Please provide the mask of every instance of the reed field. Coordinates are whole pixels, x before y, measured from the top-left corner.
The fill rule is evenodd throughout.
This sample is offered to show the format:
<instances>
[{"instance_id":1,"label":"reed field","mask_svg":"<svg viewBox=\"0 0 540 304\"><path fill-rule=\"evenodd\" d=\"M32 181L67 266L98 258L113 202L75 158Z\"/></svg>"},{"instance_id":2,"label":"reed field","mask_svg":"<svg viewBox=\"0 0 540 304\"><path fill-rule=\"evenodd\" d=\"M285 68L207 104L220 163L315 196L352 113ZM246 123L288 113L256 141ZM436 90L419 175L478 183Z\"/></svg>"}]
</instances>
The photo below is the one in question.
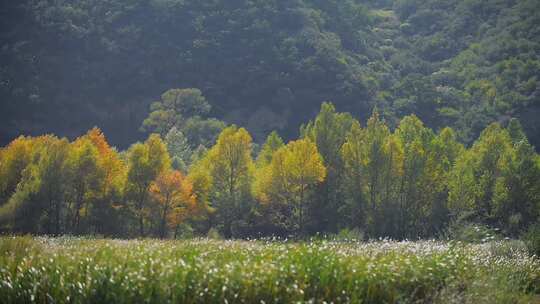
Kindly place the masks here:
<instances>
[{"instance_id":1,"label":"reed field","mask_svg":"<svg viewBox=\"0 0 540 304\"><path fill-rule=\"evenodd\" d=\"M104 239L25 237L1 237L0 242L0 303L9 303L540 303L540 259L529 254L520 241L502 241L479 244L465 244L457 242L422 241L403 241L341 242L321 240L309 242L295 242L268 240L228 241L203 239L183 240L110 240Z\"/></svg>"}]
</instances>

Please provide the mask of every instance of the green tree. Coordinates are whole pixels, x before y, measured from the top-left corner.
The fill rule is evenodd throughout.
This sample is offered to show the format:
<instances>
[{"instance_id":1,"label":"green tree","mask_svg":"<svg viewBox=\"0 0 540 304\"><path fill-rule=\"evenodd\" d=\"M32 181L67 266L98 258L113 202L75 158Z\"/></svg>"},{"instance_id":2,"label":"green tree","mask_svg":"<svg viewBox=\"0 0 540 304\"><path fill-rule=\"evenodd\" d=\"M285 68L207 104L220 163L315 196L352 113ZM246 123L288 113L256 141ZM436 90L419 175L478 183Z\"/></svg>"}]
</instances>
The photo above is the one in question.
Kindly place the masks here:
<instances>
[{"instance_id":1,"label":"green tree","mask_svg":"<svg viewBox=\"0 0 540 304\"><path fill-rule=\"evenodd\" d=\"M404 155L403 162L403 174L401 179L399 203L400 215L400 224L402 236L417 238L423 233L422 228L426 226L425 219L429 218L429 214L432 202L426 194L426 188L429 181L427 177L427 164L430 151L430 144L434 136L433 132L424 126L422 122L414 115L404 117L401 121L398 128L395 133L402 142Z\"/></svg>"},{"instance_id":2,"label":"green tree","mask_svg":"<svg viewBox=\"0 0 540 304\"><path fill-rule=\"evenodd\" d=\"M186 89L171 89L162 94L160 100L152 103L150 113L143 123L141 129L145 131L158 132L161 136L166 137L167 133L174 127L186 137L190 148L199 146L200 144L207 146L212 145L216 137L225 126L224 123L214 118L208 118L211 107L199 89L191 88Z\"/></svg>"},{"instance_id":3,"label":"green tree","mask_svg":"<svg viewBox=\"0 0 540 304\"><path fill-rule=\"evenodd\" d=\"M199 89L189 88L191 89L171 89L162 94L160 100L151 104L151 112L148 117L144 121L142 127L143 131L151 131L156 132L163 136L165 136L172 127L183 124L187 118L197 115L207 115L211 107L206 100Z\"/></svg>"},{"instance_id":4,"label":"green tree","mask_svg":"<svg viewBox=\"0 0 540 304\"><path fill-rule=\"evenodd\" d=\"M165 137L165 143L166 141L168 151L171 158L172 167L177 170L180 170L186 173L188 168L191 163L191 158L193 153L192 149L189 144L187 139L184 134L175 127L172 127L167 133Z\"/></svg>"},{"instance_id":5,"label":"green tree","mask_svg":"<svg viewBox=\"0 0 540 304\"><path fill-rule=\"evenodd\" d=\"M404 215L399 213L400 209L399 200L402 189L401 189L404 170L405 153L403 143L397 134L392 134L386 138L383 148L383 167L381 168L382 180L382 194L379 208L375 212L374 216L376 225L380 228L378 233L387 236L400 237L403 235L405 227L400 226L400 219Z\"/></svg>"},{"instance_id":6,"label":"green tree","mask_svg":"<svg viewBox=\"0 0 540 304\"><path fill-rule=\"evenodd\" d=\"M456 163L456 159L465 152L465 148L457 140L457 135L452 129L447 127L441 130L437 136L432 139L427 157L425 172L424 187L424 196L427 201L431 202L431 207L428 211L428 217L429 223L425 223L424 229L424 233L432 234L443 229L449 218L448 200L449 188L449 182L452 170Z\"/></svg>"},{"instance_id":7,"label":"green tree","mask_svg":"<svg viewBox=\"0 0 540 304\"><path fill-rule=\"evenodd\" d=\"M302 127L301 131L302 137L309 138L312 142L316 144L318 150L323 159L325 167L327 171L326 179L320 184L314 199L315 203L312 210L309 210L314 216L316 230L325 230L336 231L339 226L340 222L342 206L340 204L344 199L342 187L343 181L343 161L340 152L341 147L345 140L347 132L350 130L353 119L349 113L337 113L332 103L326 102L321 105L320 111L314 121L310 121L307 125Z\"/></svg>"},{"instance_id":8,"label":"green tree","mask_svg":"<svg viewBox=\"0 0 540 304\"><path fill-rule=\"evenodd\" d=\"M538 165L538 157L533 148L529 143L524 133L520 124L516 119L512 119L509 123L506 129L512 141L512 150L508 156L503 159L500 165L503 169L500 178L496 181L493 200L494 210L494 215L499 222L500 226L505 229L507 233L516 236L536 220L540 214L540 186L538 182L540 179L540 168Z\"/></svg>"},{"instance_id":9,"label":"green tree","mask_svg":"<svg viewBox=\"0 0 540 304\"><path fill-rule=\"evenodd\" d=\"M258 155L256 161L257 167L263 167L270 164L274 153L280 148L285 145L282 139L275 130L269 134Z\"/></svg>"},{"instance_id":10,"label":"green tree","mask_svg":"<svg viewBox=\"0 0 540 304\"><path fill-rule=\"evenodd\" d=\"M467 211L475 212L478 218L489 223L493 223L493 201L496 185L501 182L500 178L505 169L504 166L511 155L512 149L512 144L511 139L507 131L502 128L499 124L495 123L489 126L482 133L480 137L474 144L471 149L458 158L457 162L450 181L450 191L449 204L452 210L456 213Z\"/></svg>"},{"instance_id":11,"label":"green tree","mask_svg":"<svg viewBox=\"0 0 540 304\"><path fill-rule=\"evenodd\" d=\"M365 133L358 121L353 121L351 128L346 137L343 145L341 151L343 161L344 187L347 192L345 199L344 212L348 223L354 227L364 228L366 216L366 201L364 196L365 188L364 180L365 156Z\"/></svg>"},{"instance_id":12,"label":"green tree","mask_svg":"<svg viewBox=\"0 0 540 304\"><path fill-rule=\"evenodd\" d=\"M385 166L386 158L384 154L384 147L387 137L390 136L390 131L384 122L379 117L377 110L375 109L372 116L368 121L366 127L362 154L362 160L364 176L365 194L368 204L368 212L367 224L371 230L375 229L377 218L378 208L381 204L383 196L383 169Z\"/></svg>"}]
</instances>

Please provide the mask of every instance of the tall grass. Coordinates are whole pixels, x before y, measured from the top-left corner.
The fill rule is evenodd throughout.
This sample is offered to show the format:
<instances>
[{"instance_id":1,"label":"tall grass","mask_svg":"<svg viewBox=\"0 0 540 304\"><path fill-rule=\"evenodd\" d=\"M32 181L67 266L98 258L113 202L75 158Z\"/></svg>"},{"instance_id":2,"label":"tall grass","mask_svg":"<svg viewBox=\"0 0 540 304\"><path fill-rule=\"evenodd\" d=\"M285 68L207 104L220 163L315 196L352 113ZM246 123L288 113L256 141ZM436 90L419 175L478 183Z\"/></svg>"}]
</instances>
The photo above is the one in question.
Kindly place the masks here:
<instances>
[{"instance_id":1,"label":"tall grass","mask_svg":"<svg viewBox=\"0 0 540 304\"><path fill-rule=\"evenodd\" d=\"M514 249L504 242L470 245L429 241L417 242L394 242L346 243L322 241L311 243L297 243L254 241L220 241L204 239L181 241L136 240L131 241L60 238L6 238L0 238L0 303L279 303L448 303L534 303L540 293L540 262L518 246Z\"/></svg>"}]
</instances>

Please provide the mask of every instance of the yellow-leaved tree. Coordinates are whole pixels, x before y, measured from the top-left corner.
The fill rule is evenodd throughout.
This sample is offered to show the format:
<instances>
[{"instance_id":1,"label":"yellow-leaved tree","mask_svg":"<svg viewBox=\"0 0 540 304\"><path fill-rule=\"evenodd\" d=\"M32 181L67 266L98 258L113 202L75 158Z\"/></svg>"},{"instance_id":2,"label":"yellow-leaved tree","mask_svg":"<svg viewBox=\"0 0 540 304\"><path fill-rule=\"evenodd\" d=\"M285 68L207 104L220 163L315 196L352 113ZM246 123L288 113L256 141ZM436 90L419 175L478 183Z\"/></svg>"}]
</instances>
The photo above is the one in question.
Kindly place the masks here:
<instances>
[{"instance_id":1,"label":"yellow-leaved tree","mask_svg":"<svg viewBox=\"0 0 540 304\"><path fill-rule=\"evenodd\" d=\"M87 136L81 136L71 143L66 163L68 177L67 188L68 216L66 220L68 227L72 232L77 234L85 232L86 225L81 225L83 220L87 225L88 212L99 193L99 187L104 176L104 172L98 164L98 149Z\"/></svg>"},{"instance_id":2,"label":"yellow-leaved tree","mask_svg":"<svg viewBox=\"0 0 540 304\"><path fill-rule=\"evenodd\" d=\"M216 222L225 237L233 237L233 225L240 225L250 208L247 204L250 200L250 184L254 169L253 161L251 157L252 145L252 138L244 128L239 128L233 125L224 129L219 136L215 145L198 161L191 168L190 179L194 184L197 195L208 197L214 216L211 220Z\"/></svg>"},{"instance_id":3,"label":"yellow-leaved tree","mask_svg":"<svg viewBox=\"0 0 540 304\"><path fill-rule=\"evenodd\" d=\"M32 158L32 154L35 147L34 140L28 137L20 136L14 140L6 147L0 150L0 206L6 203L11 196L15 191L23 176L23 172L30 163Z\"/></svg>"},{"instance_id":4,"label":"yellow-leaved tree","mask_svg":"<svg viewBox=\"0 0 540 304\"><path fill-rule=\"evenodd\" d=\"M302 233L304 232L305 218L304 212L310 187L322 182L326 175L326 170L324 166L322 158L319 153L315 144L307 138L295 141L291 141L287 145L280 148L274 153L270 165L265 168L263 173L256 175L259 179L256 195L261 202L271 204L285 204L288 208L289 212L281 215L282 224L293 230Z\"/></svg>"},{"instance_id":5,"label":"yellow-leaved tree","mask_svg":"<svg viewBox=\"0 0 540 304\"><path fill-rule=\"evenodd\" d=\"M133 145L128 151L127 159L128 163L126 194L132 209L138 219L139 231L139 236L144 236L144 223L148 218L151 211L147 205L147 198L151 183L160 174L170 168L170 158L165 144L162 140L160 136L156 134L152 134L144 143L138 143Z\"/></svg>"}]
</instances>

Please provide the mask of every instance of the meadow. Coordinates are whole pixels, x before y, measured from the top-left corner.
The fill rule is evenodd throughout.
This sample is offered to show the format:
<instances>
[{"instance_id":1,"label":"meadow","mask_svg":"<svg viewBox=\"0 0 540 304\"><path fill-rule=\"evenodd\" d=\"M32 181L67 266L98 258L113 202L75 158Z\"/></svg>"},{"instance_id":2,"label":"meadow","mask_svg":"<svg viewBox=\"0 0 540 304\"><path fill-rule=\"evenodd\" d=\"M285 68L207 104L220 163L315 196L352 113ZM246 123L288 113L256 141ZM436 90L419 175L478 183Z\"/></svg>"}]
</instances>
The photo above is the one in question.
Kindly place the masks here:
<instances>
[{"instance_id":1,"label":"meadow","mask_svg":"<svg viewBox=\"0 0 540 304\"><path fill-rule=\"evenodd\" d=\"M297 242L266 240L227 241L204 239L182 240L115 240L82 238L2 237L0 241L0 302L5 303L537 303L540 299L540 259L530 255L519 241L495 241L482 244L466 244L458 242L418 241L389 241L383 240L368 242L319 240L308 242Z\"/></svg>"}]
</instances>

